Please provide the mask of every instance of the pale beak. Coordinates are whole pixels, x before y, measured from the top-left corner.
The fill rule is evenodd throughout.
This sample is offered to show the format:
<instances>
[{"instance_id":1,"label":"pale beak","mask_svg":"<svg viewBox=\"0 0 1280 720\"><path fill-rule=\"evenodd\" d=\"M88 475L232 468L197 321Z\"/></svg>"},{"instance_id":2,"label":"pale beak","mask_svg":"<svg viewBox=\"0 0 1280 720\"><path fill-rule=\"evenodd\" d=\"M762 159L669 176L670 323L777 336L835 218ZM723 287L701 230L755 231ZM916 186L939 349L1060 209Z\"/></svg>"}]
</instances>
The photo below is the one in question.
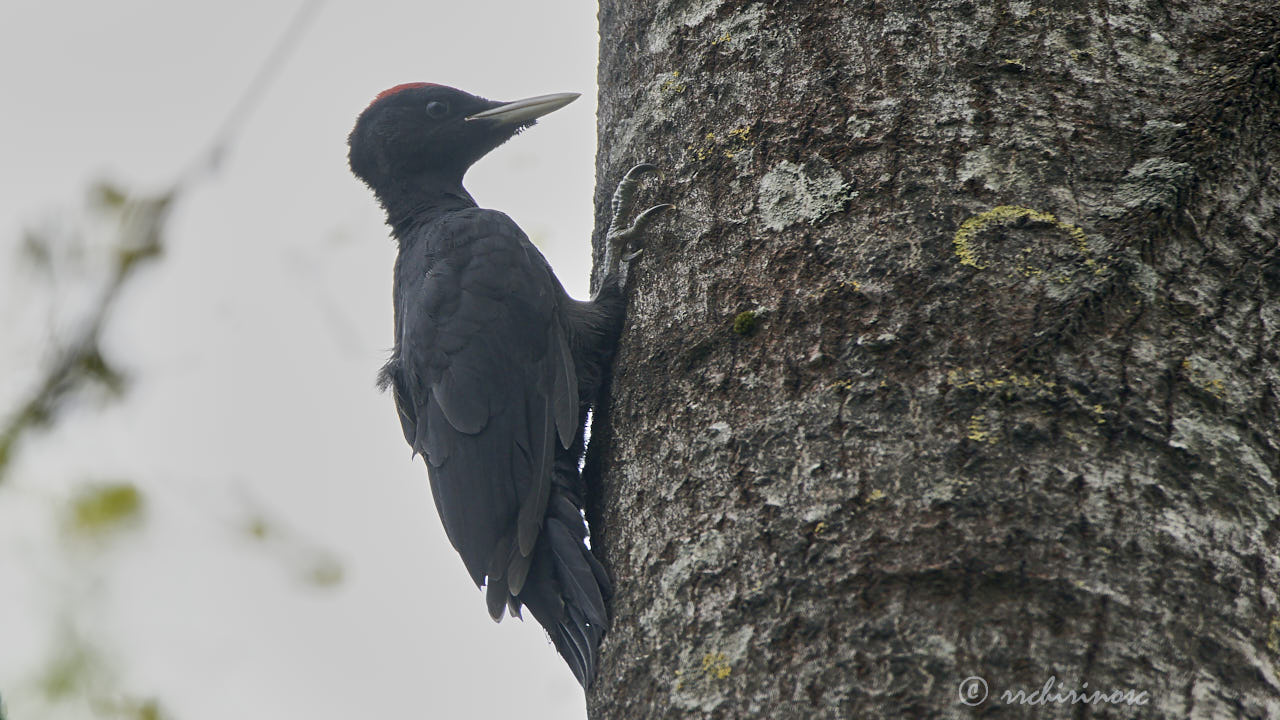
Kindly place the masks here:
<instances>
[{"instance_id":1,"label":"pale beak","mask_svg":"<svg viewBox=\"0 0 1280 720\"><path fill-rule=\"evenodd\" d=\"M504 104L466 117L465 121L488 120L503 125L524 123L538 118L563 107L579 97L581 93L556 93L528 98Z\"/></svg>"}]
</instances>

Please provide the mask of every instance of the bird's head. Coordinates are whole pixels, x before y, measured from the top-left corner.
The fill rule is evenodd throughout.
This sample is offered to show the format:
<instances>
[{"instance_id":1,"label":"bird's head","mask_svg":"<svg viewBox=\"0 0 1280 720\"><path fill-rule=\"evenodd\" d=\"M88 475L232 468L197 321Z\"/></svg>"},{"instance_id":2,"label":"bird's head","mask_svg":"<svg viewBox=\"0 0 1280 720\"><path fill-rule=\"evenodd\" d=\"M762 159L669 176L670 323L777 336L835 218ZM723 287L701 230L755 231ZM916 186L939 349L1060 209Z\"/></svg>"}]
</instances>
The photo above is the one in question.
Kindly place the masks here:
<instances>
[{"instance_id":1,"label":"bird's head","mask_svg":"<svg viewBox=\"0 0 1280 720\"><path fill-rule=\"evenodd\" d=\"M576 93L545 95L512 102L498 102L471 95L451 87L426 83L409 83L393 87L379 94L361 114L348 138L350 167L353 173L381 195L401 184L420 181L459 184L467 169L480 158L535 122L537 118L564 106L578 97Z\"/></svg>"}]
</instances>

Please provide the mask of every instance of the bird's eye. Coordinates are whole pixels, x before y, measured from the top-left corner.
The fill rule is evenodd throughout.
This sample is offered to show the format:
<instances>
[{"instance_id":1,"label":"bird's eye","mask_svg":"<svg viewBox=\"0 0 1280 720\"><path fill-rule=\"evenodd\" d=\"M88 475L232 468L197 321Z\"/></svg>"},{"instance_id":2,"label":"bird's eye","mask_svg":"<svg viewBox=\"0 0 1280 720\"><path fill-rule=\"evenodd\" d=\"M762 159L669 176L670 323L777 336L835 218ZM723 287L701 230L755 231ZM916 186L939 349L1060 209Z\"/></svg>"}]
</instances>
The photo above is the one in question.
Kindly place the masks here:
<instances>
[{"instance_id":1,"label":"bird's eye","mask_svg":"<svg viewBox=\"0 0 1280 720\"><path fill-rule=\"evenodd\" d=\"M446 103L438 101L431 101L426 106L426 112L431 118L438 119L445 117L449 112L449 107Z\"/></svg>"}]
</instances>

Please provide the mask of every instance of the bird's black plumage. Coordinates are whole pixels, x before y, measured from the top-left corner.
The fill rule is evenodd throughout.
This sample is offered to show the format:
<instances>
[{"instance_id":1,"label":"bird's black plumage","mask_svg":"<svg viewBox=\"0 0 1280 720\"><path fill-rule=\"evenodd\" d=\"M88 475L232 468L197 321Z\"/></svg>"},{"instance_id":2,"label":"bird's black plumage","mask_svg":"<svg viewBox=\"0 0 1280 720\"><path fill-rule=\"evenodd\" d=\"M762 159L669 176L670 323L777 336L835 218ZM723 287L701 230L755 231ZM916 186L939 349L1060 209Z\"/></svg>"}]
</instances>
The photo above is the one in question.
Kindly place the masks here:
<instances>
[{"instance_id":1,"label":"bird's black plumage","mask_svg":"<svg viewBox=\"0 0 1280 720\"><path fill-rule=\"evenodd\" d=\"M434 500L447 534L477 586L486 585L489 610L495 620L528 606L584 687L594 675L599 643L608 625L609 579L583 540L588 532L582 516L584 490L579 472L585 416L615 345L623 311L622 274L609 271L592 301L571 300L527 235L503 212L478 208L461 183L470 164L573 96L545 96L515 103L496 103L447 87L417 83L385 91L361 115L349 138L351 169L378 195L400 247L394 270L395 344L379 382L392 390L405 439L426 461Z\"/></svg>"}]
</instances>

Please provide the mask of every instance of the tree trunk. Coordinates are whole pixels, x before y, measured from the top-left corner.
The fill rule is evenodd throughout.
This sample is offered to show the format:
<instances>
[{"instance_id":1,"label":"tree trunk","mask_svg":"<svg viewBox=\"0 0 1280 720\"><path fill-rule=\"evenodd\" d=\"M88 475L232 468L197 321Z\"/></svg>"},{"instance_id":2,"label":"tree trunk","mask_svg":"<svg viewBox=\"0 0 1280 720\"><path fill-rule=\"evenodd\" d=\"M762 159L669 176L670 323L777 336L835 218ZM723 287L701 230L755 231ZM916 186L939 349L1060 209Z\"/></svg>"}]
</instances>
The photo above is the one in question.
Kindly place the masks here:
<instances>
[{"instance_id":1,"label":"tree trunk","mask_svg":"<svg viewBox=\"0 0 1280 720\"><path fill-rule=\"evenodd\" d=\"M1273 0L1105 0L1046 4L949 0L601 2L599 207L603 229L608 191L630 164L650 160L667 172L648 194L678 206L656 230L632 274L629 316L587 467L599 489L591 510L595 547L616 581L612 625L588 705L592 718L1196 717L1280 717L1280 210L1280 11Z\"/></svg>"}]
</instances>

